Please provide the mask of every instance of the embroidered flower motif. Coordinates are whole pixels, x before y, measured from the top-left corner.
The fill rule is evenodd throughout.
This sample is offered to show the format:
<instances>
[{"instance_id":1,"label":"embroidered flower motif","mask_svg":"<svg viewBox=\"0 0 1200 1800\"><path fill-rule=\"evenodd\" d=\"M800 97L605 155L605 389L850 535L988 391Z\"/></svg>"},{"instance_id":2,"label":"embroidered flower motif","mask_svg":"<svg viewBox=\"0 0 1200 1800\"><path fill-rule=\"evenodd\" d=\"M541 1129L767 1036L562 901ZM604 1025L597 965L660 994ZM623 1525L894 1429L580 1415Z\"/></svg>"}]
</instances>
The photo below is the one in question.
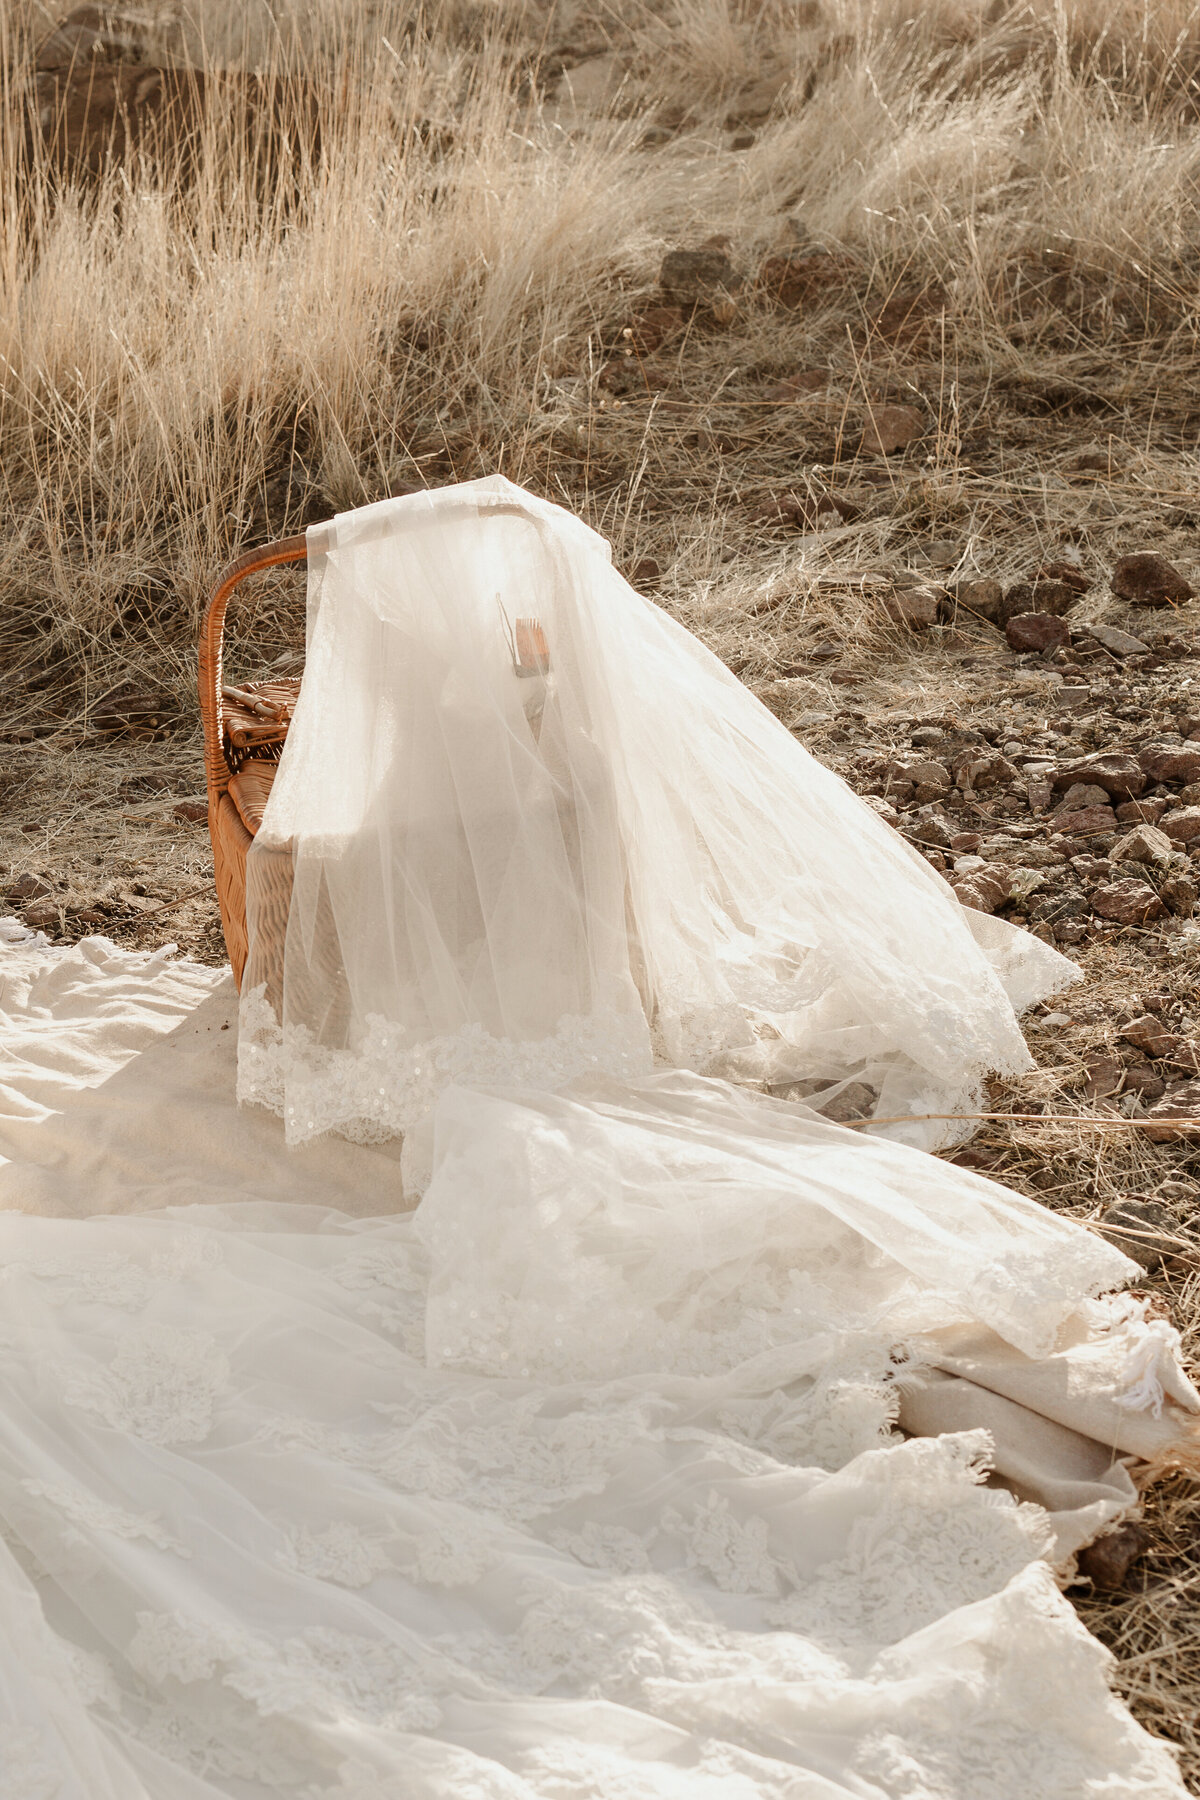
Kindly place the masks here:
<instances>
[{"instance_id":1,"label":"embroidered flower motif","mask_svg":"<svg viewBox=\"0 0 1200 1800\"><path fill-rule=\"evenodd\" d=\"M213 1338L203 1331L152 1323L128 1332L119 1341L113 1360L106 1366L69 1371L63 1385L63 1400L103 1418L109 1425L153 1444L168 1445L203 1442L212 1428L214 1408L229 1379L229 1364Z\"/></svg>"},{"instance_id":2,"label":"embroidered flower motif","mask_svg":"<svg viewBox=\"0 0 1200 1800\"><path fill-rule=\"evenodd\" d=\"M45 1499L75 1525L84 1527L90 1532L106 1533L128 1539L145 1538L159 1548L187 1558L193 1553L162 1526L158 1514L138 1514L108 1503L81 1487L25 1477L20 1485L34 1497ZM77 1531L65 1533L67 1541L80 1541L82 1534Z\"/></svg>"},{"instance_id":3,"label":"embroidered flower motif","mask_svg":"<svg viewBox=\"0 0 1200 1800\"><path fill-rule=\"evenodd\" d=\"M288 1530L285 1559L290 1566L303 1574L351 1588L362 1588L390 1565L391 1559L378 1540L367 1536L351 1521L337 1521L320 1530L297 1528Z\"/></svg>"}]
</instances>

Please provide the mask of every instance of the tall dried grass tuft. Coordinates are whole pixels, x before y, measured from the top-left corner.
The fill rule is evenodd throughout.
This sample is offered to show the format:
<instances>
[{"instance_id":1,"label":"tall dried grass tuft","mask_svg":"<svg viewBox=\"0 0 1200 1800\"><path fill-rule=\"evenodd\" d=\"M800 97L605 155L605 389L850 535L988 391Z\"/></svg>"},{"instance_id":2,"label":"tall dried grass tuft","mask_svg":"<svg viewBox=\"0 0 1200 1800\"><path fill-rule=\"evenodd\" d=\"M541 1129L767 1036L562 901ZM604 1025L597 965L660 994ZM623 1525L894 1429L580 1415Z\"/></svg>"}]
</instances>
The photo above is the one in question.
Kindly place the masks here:
<instances>
[{"instance_id":1,"label":"tall dried grass tuft","mask_svg":"<svg viewBox=\"0 0 1200 1800\"><path fill-rule=\"evenodd\" d=\"M41 149L23 159L29 47L47 20L42 0L20 0L0 17L0 510L0 635L36 610L64 681L92 687L157 663L184 680L195 604L208 571L246 537L437 474L499 466L554 488L564 431L592 440L596 353L653 285L659 255L673 243L725 231L747 262L778 238L786 210L819 242L856 251L873 286L942 282L960 363L985 360L1019 375L1040 346L997 300L1020 258L1065 257L1093 276L1121 274L1193 334L1200 142L1184 71L1200 22L1183 4L981 6L964 0L827 0L827 5L738 5L735 0L627 0L596 23L556 6L266 4L158 10L182 57L255 68L281 84L286 157L236 92L208 109L196 141L111 168L93 183L65 187ZM544 104L546 55L573 34L622 60L617 116L563 120ZM779 93L752 149L733 158L718 127L739 93L775 76ZM181 598L129 631L128 594L146 581ZM622 454L625 502L607 501L609 517L628 517L638 456ZM749 322L769 352L780 328L765 312ZM675 136L647 148L644 125L664 115ZM587 478L569 497L592 505Z\"/></svg>"}]
</instances>

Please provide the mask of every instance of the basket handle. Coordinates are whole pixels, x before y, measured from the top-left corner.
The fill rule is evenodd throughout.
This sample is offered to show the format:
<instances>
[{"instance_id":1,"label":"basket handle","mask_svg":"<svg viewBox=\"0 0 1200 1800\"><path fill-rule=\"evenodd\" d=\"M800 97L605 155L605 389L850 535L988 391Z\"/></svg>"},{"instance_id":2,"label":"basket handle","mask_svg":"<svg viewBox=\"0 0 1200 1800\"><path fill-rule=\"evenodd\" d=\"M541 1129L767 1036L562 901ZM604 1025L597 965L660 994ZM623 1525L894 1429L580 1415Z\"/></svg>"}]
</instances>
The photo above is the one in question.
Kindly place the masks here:
<instances>
[{"instance_id":1,"label":"basket handle","mask_svg":"<svg viewBox=\"0 0 1200 1800\"><path fill-rule=\"evenodd\" d=\"M222 672L224 623L230 597L238 584L249 575L275 566L307 560L307 537L302 533L246 552L223 568L211 591L200 636L198 663L199 702L204 733L206 777L211 807L228 786L231 774L222 749L223 725Z\"/></svg>"}]
</instances>

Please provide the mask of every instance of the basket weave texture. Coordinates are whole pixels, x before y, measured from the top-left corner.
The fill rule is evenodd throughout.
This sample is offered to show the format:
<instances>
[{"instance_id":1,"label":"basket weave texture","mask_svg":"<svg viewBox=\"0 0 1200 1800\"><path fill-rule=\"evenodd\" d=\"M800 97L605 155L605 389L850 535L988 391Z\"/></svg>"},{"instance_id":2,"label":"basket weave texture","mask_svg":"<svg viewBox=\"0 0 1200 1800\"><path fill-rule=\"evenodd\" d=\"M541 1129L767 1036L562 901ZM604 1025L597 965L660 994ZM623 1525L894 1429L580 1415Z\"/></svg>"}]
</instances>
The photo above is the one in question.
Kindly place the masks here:
<instances>
[{"instance_id":1,"label":"basket weave texture","mask_svg":"<svg viewBox=\"0 0 1200 1800\"><path fill-rule=\"evenodd\" d=\"M230 598L240 582L261 570L306 560L306 538L302 535L277 541L239 557L222 571L211 592L200 637L198 683L204 737L209 830L213 849L215 881L225 939L234 977L240 988L248 952L246 908L246 856L261 823L300 683L298 679L263 681L226 689L223 680L223 647L225 619ZM291 883L290 857L271 857L270 883L274 903L265 911L268 919L286 922Z\"/></svg>"}]
</instances>

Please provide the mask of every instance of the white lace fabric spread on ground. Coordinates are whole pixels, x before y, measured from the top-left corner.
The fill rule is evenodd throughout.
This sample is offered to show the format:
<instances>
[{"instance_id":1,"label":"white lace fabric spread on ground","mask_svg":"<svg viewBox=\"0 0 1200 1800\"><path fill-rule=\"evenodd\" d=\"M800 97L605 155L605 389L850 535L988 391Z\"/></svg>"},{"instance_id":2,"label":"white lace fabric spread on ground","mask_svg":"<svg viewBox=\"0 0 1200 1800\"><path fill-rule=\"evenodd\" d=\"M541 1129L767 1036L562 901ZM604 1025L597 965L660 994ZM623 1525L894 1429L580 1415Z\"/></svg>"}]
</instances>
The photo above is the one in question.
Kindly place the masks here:
<instances>
[{"instance_id":1,"label":"white lace fabric spread on ground","mask_svg":"<svg viewBox=\"0 0 1200 1800\"><path fill-rule=\"evenodd\" d=\"M1081 1627L1051 1568L1133 1502L1140 1470L1195 1459L1197 1404L1168 1333L1129 1298L1104 1299L1132 1270L1113 1248L994 1183L910 1149L694 1074L592 1075L560 1092L446 1090L434 1116L431 1181L417 1209L405 1209L394 1148L327 1138L288 1153L278 1118L233 1104L236 996L218 972L93 941L58 952L12 929L0 957L0 1785L5 1800L1014 1800L1182 1800L1175 1764L1108 1689L1109 1656Z\"/></svg>"},{"instance_id":2,"label":"white lace fabric spread on ground","mask_svg":"<svg viewBox=\"0 0 1200 1800\"><path fill-rule=\"evenodd\" d=\"M619 577L605 542L572 516L497 477L372 505L309 531L308 652L303 687L262 826L248 857L249 961L243 986L240 1094L281 1112L292 1144L332 1129L365 1143L410 1130L451 1083L555 1087L597 1071L629 1078L668 1065L739 1079L870 1088L877 1115L972 1111L984 1073L1031 1066L1014 1012L1077 978L1077 969L1032 935L966 910L924 860L800 744L696 639ZM913 1143L949 1142L955 1126L900 1127Z\"/></svg>"}]
</instances>

